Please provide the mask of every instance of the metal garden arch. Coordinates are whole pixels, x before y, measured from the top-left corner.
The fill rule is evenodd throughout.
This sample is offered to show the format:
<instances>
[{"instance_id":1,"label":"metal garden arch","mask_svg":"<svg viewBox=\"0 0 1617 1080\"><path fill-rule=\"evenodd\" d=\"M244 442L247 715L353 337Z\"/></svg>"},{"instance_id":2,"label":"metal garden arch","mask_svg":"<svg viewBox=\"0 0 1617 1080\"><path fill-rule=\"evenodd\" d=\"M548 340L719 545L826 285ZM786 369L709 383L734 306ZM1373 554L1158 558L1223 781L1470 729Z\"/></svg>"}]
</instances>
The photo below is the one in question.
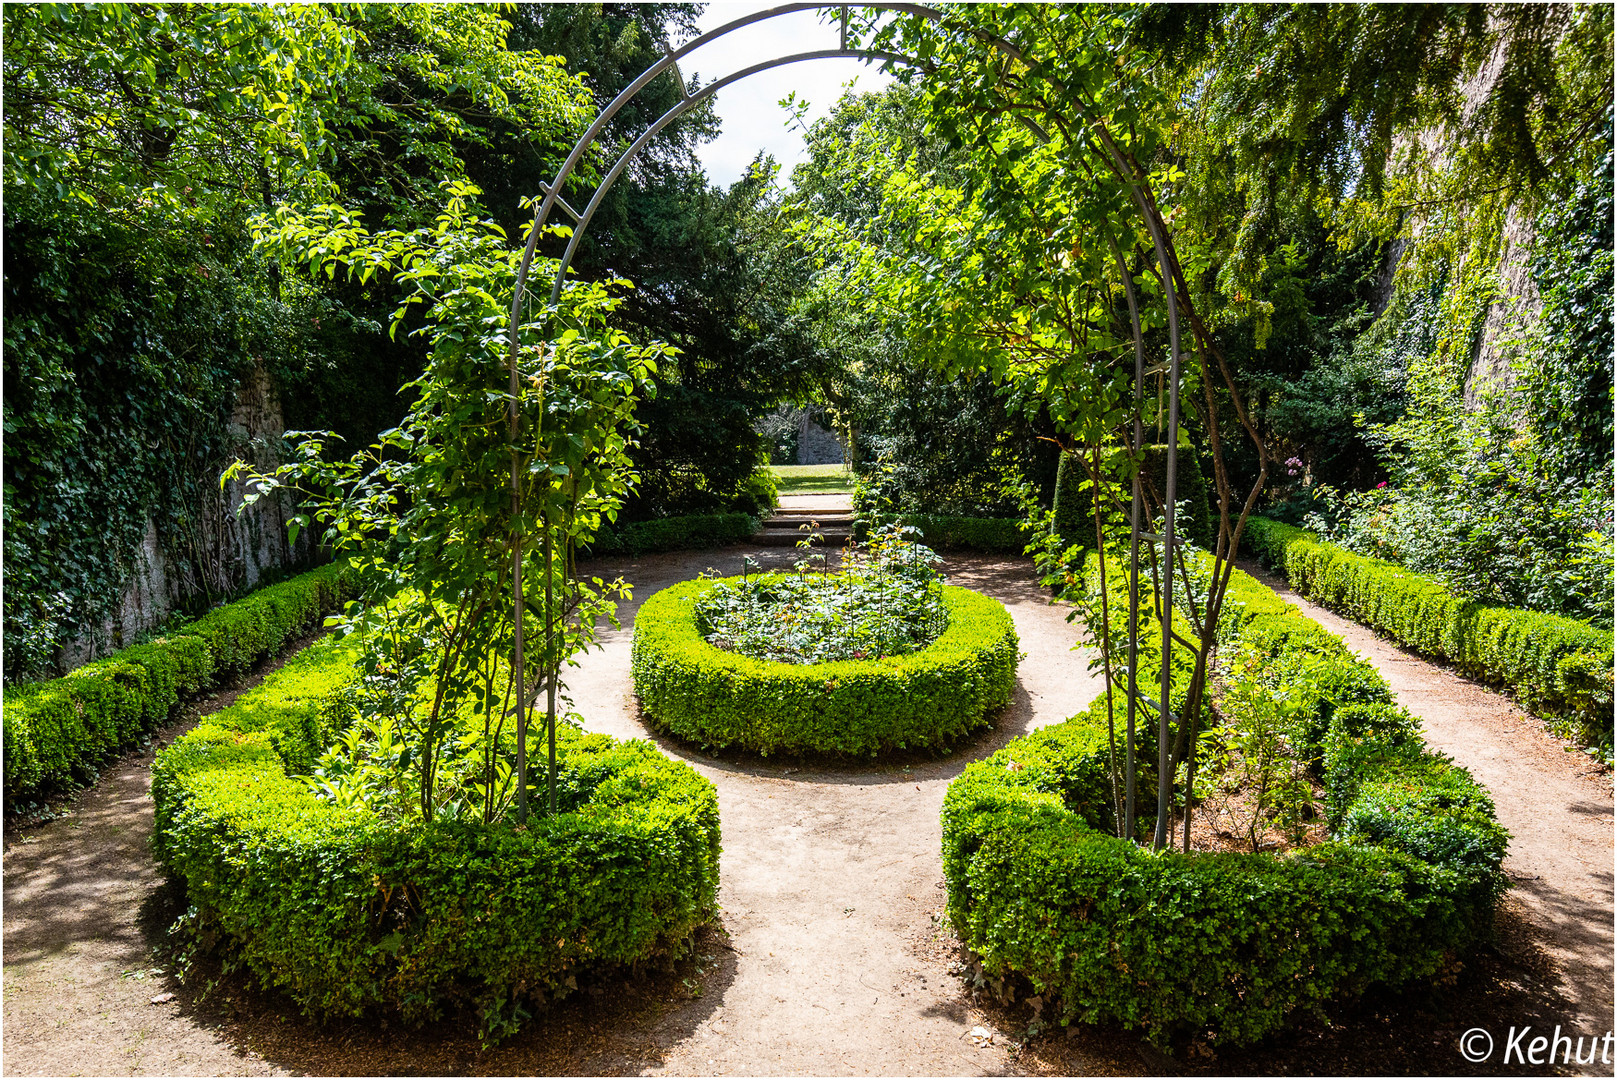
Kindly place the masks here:
<instances>
[{"instance_id":1,"label":"metal garden arch","mask_svg":"<svg viewBox=\"0 0 1617 1080\"><path fill-rule=\"evenodd\" d=\"M533 225L519 267L508 328L509 420L513 445L518 435L519 327L538 239L556 207L573 219L573 233L558 264L549 299L551 307L559 302L571 261L600 203L631 161L661 130L718 90L769 69L818 59L851 58L924 68L922 62L903 54L847 47L850 9L897 13L944 24L945 12L921 4L860 2L831 5L799 1L741 17L664 53L604 108L569 153L550 184L539 183L543 198L536 204ZM794 13L835 9L840 15L840 47L792 54L759 62L688 93L681 80L681 101L656 120L620 156L602 178L581 212L569 205L561 193L587 151L610 120L649 83L675 66L696 49L742 28ZM1135 681L1139 630L1137 622L1141 541L1160 542L1168 553L1175 543L1181 342L1172 260L1158 220L1150 210L1147 198L1109 134L1102 130L1097 141L1119 177L1123 178L1151 236L1168 303L1169 354L1169 397L1162 532L1159 536L1141 529L1143 497L1139 474L1132 480L1129 639L1127 673L1126 821L1135 820L1134 738L1137 702L1156 713L1159 730L1159 800L1172 782L1169 765L1170 694L1173 604L1171 563L1161 585L1161 681L1156 699L1140 693ZM520 794L526 793L525 732L532 705L523 689L523 538L520 531L518 458L513 449L511 486L513 515L514 700L519 703L517 750ZM1138 458L1143 446L1142 404L1145 364L1137 295L1115 239L1111 248L1124 284L1136 346L1132 451ZM976 35L983 45L1023 63L1024 55L1014 44L992 35ZM1049 136L1034 124L1024 121L1035 135L1048 142ZM1077 98L1072 99L1074 111L1088 123ZM554 767L554 730L550 730L550 756ZM1160 820L1156 846L1164 841ZM553 722L554 700L548 710Z\"/></svg>"}]
</instances>

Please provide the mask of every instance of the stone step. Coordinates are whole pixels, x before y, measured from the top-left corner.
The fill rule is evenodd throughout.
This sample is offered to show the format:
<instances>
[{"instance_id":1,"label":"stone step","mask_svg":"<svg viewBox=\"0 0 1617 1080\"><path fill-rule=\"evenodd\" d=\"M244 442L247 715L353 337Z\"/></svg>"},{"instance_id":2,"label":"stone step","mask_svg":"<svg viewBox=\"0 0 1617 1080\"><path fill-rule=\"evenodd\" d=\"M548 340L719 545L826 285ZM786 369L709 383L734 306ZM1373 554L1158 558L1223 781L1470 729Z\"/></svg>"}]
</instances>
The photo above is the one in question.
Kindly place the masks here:
<instances>
[{"instance_id":1,"label":"stone step","mask_svg":"<svg viewBox=\"0 0 1617 1080\"><path fill-rule=\"evenodd\" d=\"M762 528L797 530L802 525L817 525L822 528L851 528L854 518L850 515L777 515L762 521Z\"/></svg>"},{"instance_id":2,"label":"stone step","mask_svg":"<svg viewBox=\"0 0 1617 1080\"><path fill-rule=\"evenodd\" d=\"M816 551L839 548L847 541L852 531L854 516L850 509L836 506L820 507L793 506L783 508L761 522L760 527L752 538L752 542L763 546L791 547L812 534L817 534L823 539L813 544Z\"/></svg>"}]
</instances>

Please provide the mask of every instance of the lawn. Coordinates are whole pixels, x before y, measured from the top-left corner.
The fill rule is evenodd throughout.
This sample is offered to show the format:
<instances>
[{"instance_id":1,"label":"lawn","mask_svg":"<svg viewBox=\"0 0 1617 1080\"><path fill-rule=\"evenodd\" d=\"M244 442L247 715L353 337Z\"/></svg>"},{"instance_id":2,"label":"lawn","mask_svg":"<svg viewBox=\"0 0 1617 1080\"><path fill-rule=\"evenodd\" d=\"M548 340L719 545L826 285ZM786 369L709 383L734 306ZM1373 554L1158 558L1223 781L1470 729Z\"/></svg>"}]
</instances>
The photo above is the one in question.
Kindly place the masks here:
<instances>
[{"instance_id":1,"label":"lawn","mask_svg":"<svg viewBox=\"0 0 1617 1080\"><path fill-rule=\"evenodd\" d=\"M854 479L852 472L846 465L837 464L819 465L771 465L770 469L776 477L781 495L841 493L852 491Z\"/></svg>"}]
</instances>

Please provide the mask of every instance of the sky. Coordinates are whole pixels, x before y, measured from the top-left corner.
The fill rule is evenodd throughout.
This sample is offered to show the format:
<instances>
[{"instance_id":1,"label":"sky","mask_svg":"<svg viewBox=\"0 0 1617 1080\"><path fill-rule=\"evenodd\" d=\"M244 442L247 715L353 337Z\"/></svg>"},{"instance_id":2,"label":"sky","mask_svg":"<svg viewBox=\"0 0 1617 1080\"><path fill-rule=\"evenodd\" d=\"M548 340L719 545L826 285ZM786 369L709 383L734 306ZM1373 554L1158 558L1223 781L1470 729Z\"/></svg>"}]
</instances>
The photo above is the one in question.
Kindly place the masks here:
<instances>
[{"instance_id":1,"label":"sky","mask_svg":"<svg viewBox=\"0 0 1617 1080\"><path fill-rule=\"evenodd\" d=\"M723 125L720 136L697 150L710 182L728 187L743 175L761 148L782 164L782 177L789 177L792 166L805 158L801 133L788 129L789 113L777 104L791 92L810 103L808 122L828 114L852 78L861 92L880 89L893 81L876 66L849 59L822 59L776 68L748 78L718 92L716 108ZM697 74L705 84L766 59L839 45L836 23L821 23L817 12L807 10L745 27L700 48L680 61L683 75ZM742 16L780 5L783 0L712 0L698 23L703 33Z\"/></svg>"}]
</instances>

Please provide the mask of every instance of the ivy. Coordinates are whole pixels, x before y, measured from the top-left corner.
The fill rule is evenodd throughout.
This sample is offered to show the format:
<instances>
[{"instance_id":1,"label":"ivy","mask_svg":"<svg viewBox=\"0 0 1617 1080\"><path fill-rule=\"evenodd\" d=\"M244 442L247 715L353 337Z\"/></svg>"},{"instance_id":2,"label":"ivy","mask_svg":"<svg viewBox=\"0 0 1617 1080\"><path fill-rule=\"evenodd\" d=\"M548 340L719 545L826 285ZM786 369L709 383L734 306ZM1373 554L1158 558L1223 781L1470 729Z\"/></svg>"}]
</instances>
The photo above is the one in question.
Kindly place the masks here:
<instances>
[{"instance_id":1,"label":"ivy","mask_svg":"<svg viewBox=\"0 0 1617 1080\"><path fill-rule=\"evenodd\" d=\"M220 234L146 236L89 214L52 214L24 195L7 205L4 354L6 659L6 678L51 670L59 649L73 637L115 615L151 519L174 566L205 607L220 577L200 528L217 495L213 478L242 441L228 427L236 386L273 340L283 312L263 291L262 272Z\"/></svg>"},{"instance_id":2,"label":"ivy","mask_svg":"<svg viewBox=\"0 0 1617 1080\"><path fill-rule=\"evenodd\" d=\"M1521 375L1526 412L1543 441L1547 456L1563 469L1586 474L1611 465L1613 449L1613 150L1613 114L1608 106L1604 121L1592 141L1605 148L1590 172L1578 179L1568 200L1549 204L1539 216L1536 248L1531 261L1532 278L1543 304L1540 338L1526 356Z\"/></svg>"},{"instance_id":3,"label":"ivy","mask_svg":"<svg viewBox=\"0 0 1617 1080\"><path fill-rule=\"evenodd\" d=\"M4 14L5 381L5 677L46 672L59 664L63 645L107 626L121 604L151 521L171 574L162 587L190 608L206 607L241 583L229 553L228 512L216 482L222 465L247 451L230 421L242 380L255 368L267 373L293 414L368 440L403 413L395 392L422 366L420 345L389 346L379 327L394 298L391 286L283 283L278 264L252 252L247 223L270 206L341 199L374 217L415 223L435 209L438 181L462 175L468 146L491 171L520 153L553 155L582 128L589 93L554 57L506 47L507 24L496 9L472 5L12 5Z\"/></svg>"}]
</instances>

